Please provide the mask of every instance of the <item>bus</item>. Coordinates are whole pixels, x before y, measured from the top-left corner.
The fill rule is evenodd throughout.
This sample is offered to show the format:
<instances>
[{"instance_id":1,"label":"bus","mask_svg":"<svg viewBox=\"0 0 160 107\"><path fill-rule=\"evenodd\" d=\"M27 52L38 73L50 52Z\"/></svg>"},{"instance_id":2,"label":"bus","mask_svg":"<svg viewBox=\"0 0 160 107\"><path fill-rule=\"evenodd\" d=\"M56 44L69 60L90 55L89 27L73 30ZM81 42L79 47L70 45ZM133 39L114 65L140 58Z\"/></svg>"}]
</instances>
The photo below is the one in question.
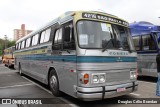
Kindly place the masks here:
<instances>
[{"instance_id":1,"label":"bus","mask_svg":"<svg viewBox=\"0 0 160 107\"><path fill-rule=\"evenodd\" d=\"M133 38L134 45L138 55L137 57L138 71L138 75L141 76L146 76L157 77L157 72L156 55L158 54L160 47L160 26L155 25L149 22L144 21L140 21L140 22L131 23L130 25L132 38Z\"/></svg>"},{"instance_id":2,"label":"bus","mask_svg":"<svg viewBox=\"0 0 160 107\"><path fill-rule=\"evenodd\" d=\"M4 49L2 57L2 63L6 65L4 66L8 66L10 68L14 68L14 56L13 52L15 51L15 46L14 46Z\"/></svg>"},{"instance_id":3,"label":"bus","mask_svg":"<svg viewBox=\"0 0 160 107\"><path fill-rule=\"evenodd\" d=\"M93 11L71 11L65 13L42 27L28 35L22 38L16 42L15 59L15 68L19 71L20 75L25 74L45 84L49 85L51 92L56 96L60 96L62 92L67 94L75 98L83 100L97 100L107 98L115 97L128 94L138 89L137 76L137 54L135 51L129 30L129 23L124 20L119 18L116 16L101 12Z\"/></svg>"}]
</instances>

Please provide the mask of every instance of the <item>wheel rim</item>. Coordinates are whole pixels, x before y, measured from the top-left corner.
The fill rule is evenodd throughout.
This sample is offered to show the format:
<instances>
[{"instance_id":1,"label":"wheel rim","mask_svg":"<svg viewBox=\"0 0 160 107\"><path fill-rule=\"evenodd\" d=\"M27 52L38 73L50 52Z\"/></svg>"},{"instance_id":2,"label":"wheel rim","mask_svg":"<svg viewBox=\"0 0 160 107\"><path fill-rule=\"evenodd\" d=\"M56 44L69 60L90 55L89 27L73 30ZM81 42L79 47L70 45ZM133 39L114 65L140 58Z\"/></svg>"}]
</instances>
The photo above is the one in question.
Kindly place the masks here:
<instances>
[{"instance_id":1,"label":"wheel rim","mask_svg":"<svg viewBox=\"0 0 160 107\"><path fill-rule=\"evenodd\" d=\"M57 90L57 78L53 75L50 79L50 84L51 88L55 91Z\"/></svg>"}]
</instances>

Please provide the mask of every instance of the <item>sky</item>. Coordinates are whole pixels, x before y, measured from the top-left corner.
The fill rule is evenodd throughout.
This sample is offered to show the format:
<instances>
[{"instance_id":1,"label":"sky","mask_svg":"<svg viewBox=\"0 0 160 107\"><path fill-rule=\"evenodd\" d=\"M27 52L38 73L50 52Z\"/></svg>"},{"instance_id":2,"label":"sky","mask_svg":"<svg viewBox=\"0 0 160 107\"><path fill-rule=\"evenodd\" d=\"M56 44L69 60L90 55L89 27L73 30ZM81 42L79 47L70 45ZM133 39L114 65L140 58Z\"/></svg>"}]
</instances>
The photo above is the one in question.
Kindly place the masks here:
<instances>
[{"instance_id":1,"label":"sky","mask_svg":"<svg viewBox=\"0 0 160 107\"><path fill-rule=\"evenodd\" d=\"M20 29L22 23L26 25L26 29L31 30L35 30L52 20L67 11L85 10L89 10L102 11L111 14L115 15L126 20L130 23L134 22L135 21L147 21L157 25L160 25L160 14L160 0L0 0L0 38L4 38L4 35L7 35L8 39L12 40L13 38L13 30L16 29Z\"/></svg>"}]
</instances>

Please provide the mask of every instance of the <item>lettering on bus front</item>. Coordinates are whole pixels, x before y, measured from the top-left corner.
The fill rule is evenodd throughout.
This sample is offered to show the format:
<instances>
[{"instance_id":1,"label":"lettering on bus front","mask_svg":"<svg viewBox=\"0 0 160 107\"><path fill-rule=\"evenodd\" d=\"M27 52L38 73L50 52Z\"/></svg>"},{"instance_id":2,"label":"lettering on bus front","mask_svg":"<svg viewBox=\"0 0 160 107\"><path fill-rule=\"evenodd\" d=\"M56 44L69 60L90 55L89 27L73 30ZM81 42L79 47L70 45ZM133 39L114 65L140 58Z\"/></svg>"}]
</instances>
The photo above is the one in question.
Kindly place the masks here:
<instances>
[{"instance_id":1,"label":"lettering on bus front","mask_svg":"<svg viewBox=\"0 0 160 107\"><path fill-rule=\"evenodd\" d=\"M126 26L130 25L126 22L122 20L115 18L103 15L91 13L82 13L82 17L84 18L88 18L101 20L108 21L114 23L120 24Z\"/></svg>"}]
</instances>

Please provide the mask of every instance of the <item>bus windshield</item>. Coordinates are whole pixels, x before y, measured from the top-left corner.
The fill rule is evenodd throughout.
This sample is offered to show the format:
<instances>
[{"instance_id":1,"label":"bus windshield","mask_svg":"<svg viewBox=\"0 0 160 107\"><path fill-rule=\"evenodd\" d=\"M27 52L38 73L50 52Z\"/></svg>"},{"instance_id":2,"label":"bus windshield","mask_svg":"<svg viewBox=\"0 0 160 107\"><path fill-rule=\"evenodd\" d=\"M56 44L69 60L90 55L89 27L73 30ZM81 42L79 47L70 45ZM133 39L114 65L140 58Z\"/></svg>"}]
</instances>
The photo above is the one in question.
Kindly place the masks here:
<instances>
[{"instance_id":1,"label":"bus windshield","mask_svg":"<svg viewBox=\"0 0 160 107\"><path fill-rule=\"evenodd\" d=\"M130 35L128 28L123 27L118 25L112 25L108 23L99 22L93 21L79 21L77 25L78 35L79 44L81 48L101 49L112 49L129 50L134 50L131 40Z\"/></svg>"}]
</instances>

